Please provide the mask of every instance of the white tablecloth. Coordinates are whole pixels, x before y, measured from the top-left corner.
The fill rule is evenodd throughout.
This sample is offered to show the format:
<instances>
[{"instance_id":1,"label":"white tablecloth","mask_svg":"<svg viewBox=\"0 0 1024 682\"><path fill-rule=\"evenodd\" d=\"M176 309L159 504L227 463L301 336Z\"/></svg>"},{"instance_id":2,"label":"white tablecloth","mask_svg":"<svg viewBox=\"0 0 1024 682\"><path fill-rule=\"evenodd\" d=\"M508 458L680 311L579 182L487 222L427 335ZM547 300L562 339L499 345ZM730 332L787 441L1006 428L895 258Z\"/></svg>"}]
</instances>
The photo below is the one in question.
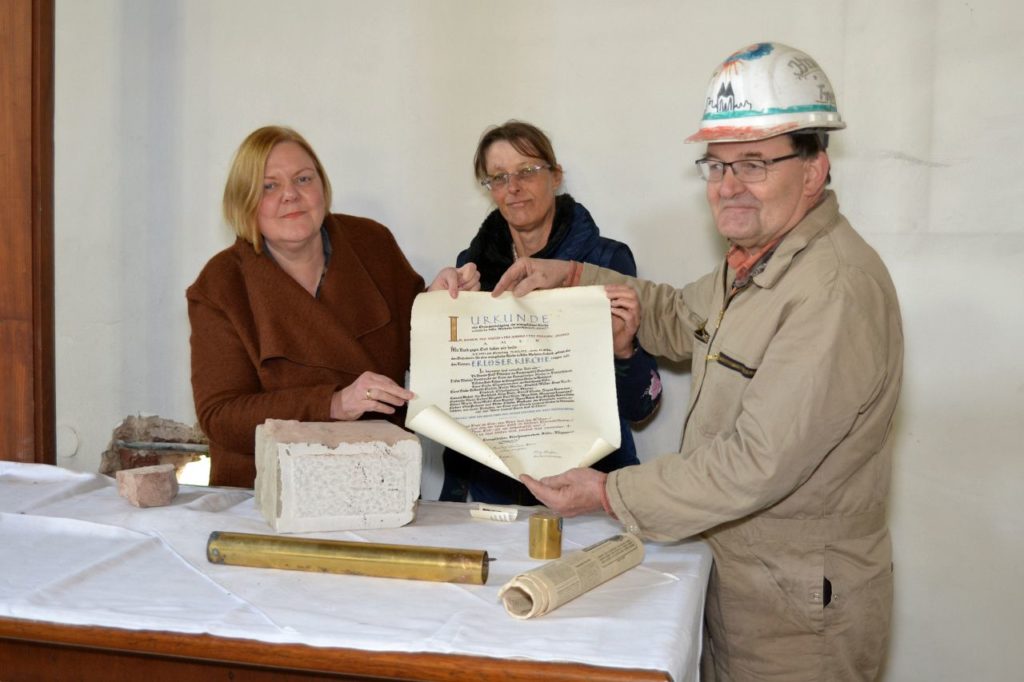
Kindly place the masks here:
<instances>
[{"instance_id":1,"label":"white tablecloth","mask_svg":"<svg viewBox=\"0 0 1024 682\"><path fill-rule=\"evenodd\" d=\"M209 532L220 530L269 534L273 532L256 510L250 490L184 486L171 506L139 510L118 496L115 481L103 475L77 473L51 466L0 462L0 616L73 624L217 635L257 640L382 651L449 653L668 671L677 682L697 679L704 594L711 563L710 549L701 541L647 545L644 563L543 617L522 622L507 615L497 597L499 588L515 575L540 565L528 558L528 508L512 523L471 520L468 505L421 501L414 522L399 529L312 534L333 539L487 550L492 560L488 582L483 586L386 579L217 565L207 562L205 551ZM602 514L565 520L563 553L581 548L621 531L620 526Z\"/></svg>"}]
</instances>

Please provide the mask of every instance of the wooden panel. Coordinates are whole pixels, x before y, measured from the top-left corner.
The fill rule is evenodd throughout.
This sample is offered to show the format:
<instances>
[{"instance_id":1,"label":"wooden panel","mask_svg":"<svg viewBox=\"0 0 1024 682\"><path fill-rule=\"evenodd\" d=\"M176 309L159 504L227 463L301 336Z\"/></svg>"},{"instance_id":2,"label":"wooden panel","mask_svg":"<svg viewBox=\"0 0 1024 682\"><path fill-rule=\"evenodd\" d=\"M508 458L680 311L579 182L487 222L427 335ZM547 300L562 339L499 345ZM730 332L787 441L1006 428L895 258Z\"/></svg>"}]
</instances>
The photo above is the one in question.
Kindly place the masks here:
<instances>
[{"instance_id":1,"label":"wooden panel","mask_svg":"<svg viewBox=\"0 0 1024 682\"><path fill-rule=\"evenodd\" d=\"M19 461L34 461L33 442L34 437L32 368L31 211L31 141L31 5L22 0L0 2L0 153L0 186L4 191L4 199L0 204L0 292L0 377L5 378L0 383L0 453L7 458Z\"/></svg>"},{"instance_id":2,"label":"wooden panel","mask_svg":"<svg viewBox=\"0 0 1024 682\"><path fill-rule=\"evenodd\" d=\"M0 206L0 320L0 434L0 458L51 463L55 460L53 341L54 337L52 196L53 168L53 0L3 0L0 4L0 186L4 194Z\"/></svg>"},{"instance_id":3,"label":"wooden panel","mask_svg":"<svg viewBox=\"0 0 1024 682\"><path fill-rule=\"evenodd\" d=\"M30 462L34 461L34 430L32 357L32 329L30 320L13 319L4 311L0 316L0 403L0 454L5 459ZM0 256L0 269L11 267L9 254ZM0 296L10 297L3 308L10 308L11 293L3 291ZM0 242L6 237L0 232ZM0 172L0 182L4 181ZM1 275L0 279L10 279Z\"/></svg>"},{"instance_id":4,"label":"wooden panel","mask_svg":"<svg viewBox=\"0 0 1024 682\"><path fill-rule=\"evenodd\" d=\"M648 670L609 669L579 664L547 663L441 654L407 654L315 647L173 633L62 625L0 618L0 669L16 680L43 680L68 679L72 671L75 680L113 682L158 682L188 679L249 681L278 680L397 680L433 682L532 682L541 681L580 682L668 682L668 673Z\"/></svg>"},{"instance_id":5,"label":"wooden panel","mask_svg":"<svg viewBox=\"0 0 1024 682\"><path fill-rule=\"evenodd\" d=\"M33 253L32 258L33 322L33 393L35 402L34 417L34 462L54 464L56 459L55 398L55 333L53 184L54 168L54 90L55 0L32 0L33 13L32 20L32 217Z\"/></svg>"}]
</instances>

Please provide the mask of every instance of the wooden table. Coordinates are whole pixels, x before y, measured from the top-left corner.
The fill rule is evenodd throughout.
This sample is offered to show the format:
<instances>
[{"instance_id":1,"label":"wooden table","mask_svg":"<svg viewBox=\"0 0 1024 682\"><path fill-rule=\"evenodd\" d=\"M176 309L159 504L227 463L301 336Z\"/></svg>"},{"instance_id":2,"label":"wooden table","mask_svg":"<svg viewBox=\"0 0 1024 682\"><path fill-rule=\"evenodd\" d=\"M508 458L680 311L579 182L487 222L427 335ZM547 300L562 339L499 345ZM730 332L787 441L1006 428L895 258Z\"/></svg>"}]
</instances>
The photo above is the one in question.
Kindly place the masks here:
<instances>
[{"instance_id":1,"label":"wooden table","mask_svg":"<svg viewBox=\"0 0 1024 682\"><path fill-rule=\"evenodd\" d=\"M457 655L418 653L381 653L339 648L324 648L197 635L68 625L0 618L0 681L49 682L72 679L87 682L177 682L184 680L233 680L239 682L285 682L313 680L384 680L506 682L564 681L569 682L663 682L672 679L666 672Z\"/></svg>"}]
</instances>

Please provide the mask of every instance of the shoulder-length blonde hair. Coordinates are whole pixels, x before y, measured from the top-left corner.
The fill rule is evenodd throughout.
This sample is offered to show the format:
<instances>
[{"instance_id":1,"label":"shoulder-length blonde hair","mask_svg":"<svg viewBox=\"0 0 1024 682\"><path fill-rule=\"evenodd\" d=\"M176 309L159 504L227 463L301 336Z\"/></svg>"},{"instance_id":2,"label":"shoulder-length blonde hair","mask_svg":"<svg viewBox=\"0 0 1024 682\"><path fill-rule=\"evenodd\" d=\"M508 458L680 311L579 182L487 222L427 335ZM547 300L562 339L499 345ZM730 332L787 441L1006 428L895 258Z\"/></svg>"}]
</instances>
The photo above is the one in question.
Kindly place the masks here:
<instances>
[{"instance_id":1,"label":"shoulder-length blonde hair","mask_svg":"<svg viewBox=\"0 0 1024 682\"><path fill-rule=\"evenodd\" d=\"M266 163L273 148L281 142L292 142L302 147L312 159L323 186L324 204L328 211L331 205L332 193L329 179L319 159L310 144L295 130L282 126L266 126L253 131L240 145L234 157L225 186L223 198L223 214L226 221L240 238L252 244L256 253L261 253L263 241L258 222L258 207L262 197Z\"/></svg>"}]
</instances>

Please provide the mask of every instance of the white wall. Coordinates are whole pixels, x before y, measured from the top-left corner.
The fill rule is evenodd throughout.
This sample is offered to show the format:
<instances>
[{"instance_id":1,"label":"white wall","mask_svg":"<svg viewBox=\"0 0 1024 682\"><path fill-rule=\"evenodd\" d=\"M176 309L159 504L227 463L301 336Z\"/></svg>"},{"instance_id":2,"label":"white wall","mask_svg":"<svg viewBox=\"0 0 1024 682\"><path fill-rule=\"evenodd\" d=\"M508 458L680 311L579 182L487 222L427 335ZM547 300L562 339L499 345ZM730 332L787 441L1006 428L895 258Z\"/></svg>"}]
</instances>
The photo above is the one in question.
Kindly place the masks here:
<instances>
[{"instance_id":1,"label":"white wall","mask_svg":"<svg viewBox=\"0 0 1024 682\"><path fill-rule=\"evenodd\" d=\"M899 416L891 519L896 546L897 595L888 680L1000 680L1018 677L1022 664L1019 568L1024 562L1024 425L1024 362L1019 358L1024 319L1015 277L1024 254L1022 149L1024 11L1008 1L622 2L591 0L488 2L449 0L267 2L254 0L57 0L56 132L57 406L61 466L95 471L113 428L126 414L142 412L193 422L184 291L209 257L232 241L219 216L219 199L230 156L253 128L272 122L294 125L316 146L335 184L335 210L370 216L391 227L414 265L428 278L466 245L489 206L471 173L471 153L484 126L518 116L548 130L567 173L567 188L592 211L605 233L632 245L643 276L681 285L710 269L722 253L690 164L702 150L681 143L698 122L707 78L719 60L747 43L770 38L795 45L815 56L833 80L848 129L832 137L833 179L845 213L888 262L901 295L907 338L905 390ZM644 457L677 448L688 375L672 367L662 411L637 437ZM433 460L427 473L427 496L439 485L439 464Z\"/></svg>"}]
</instances>

